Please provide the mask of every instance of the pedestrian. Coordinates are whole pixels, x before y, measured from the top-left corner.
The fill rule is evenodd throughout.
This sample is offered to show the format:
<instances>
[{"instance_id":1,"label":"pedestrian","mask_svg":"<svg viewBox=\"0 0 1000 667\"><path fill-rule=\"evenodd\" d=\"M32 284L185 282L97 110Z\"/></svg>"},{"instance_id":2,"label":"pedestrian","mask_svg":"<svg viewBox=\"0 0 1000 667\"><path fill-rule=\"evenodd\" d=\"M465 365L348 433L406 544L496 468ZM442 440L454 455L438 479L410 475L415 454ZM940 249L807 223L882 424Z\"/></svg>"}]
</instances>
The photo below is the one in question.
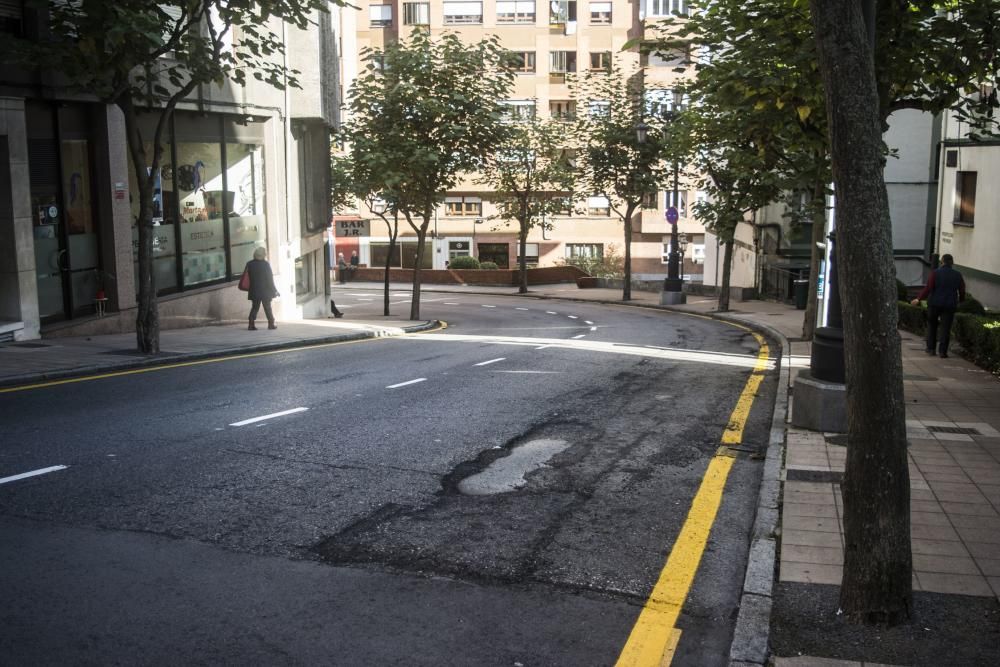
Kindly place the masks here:
<instances>
[{"instance_id":1,"label":"pedestrian","mask_svg":"<svg viewBox=\"0 0 1000 667\"><path fill-rule=\"evenodd\" d=\"M353 281L356 271L359 267L359 259L358 255L356 251L352 251L352 254L350 260L350 276Z\"/></svg>"},{"instance_id":2,"label":"pedestrian","mask_svg":"<svg viewBox=\"0 0 1000 667\"><path fill-rule=\"evenodd\" d=\"M346 283L348 266L347 262L344 257L343 253L338 253L337 265L338 269L338 281L341 285Z\"/></svg>"},{"instance_id":3,"label":"pedestrian","mask_svg":"<svg viewBox=\"0 0 1000 667\"><path fill-rule=\"evenodd\" d=\"M926 347L927 354L934 355L936 348L940 358L947 358L951 327L958 304L966 298L965 284L961 273L953 268L953 256L945 253L941 258L942 265L930 274L927 284L916 298L912 300L911 305L919 305L920 301L926 298L928 305L928 317Z\"/></svg>"},{"instance_id":4,"label":"pedestrian","mask_svg":"<svg viewBox=\"0 0 1000 667\"><path fill-rule=\"evenodd\" d=\"M266 260L267 253L265 247L258 247L254 250L253 257L246 265L245 270L249 278L248 298L252 303L249 318L248 330L256 330L255 321L261 305L268 320L268 329L277 329L271 306L271 300L279 296L274 282L272 268Z\"/></svg>"}]
</instances>

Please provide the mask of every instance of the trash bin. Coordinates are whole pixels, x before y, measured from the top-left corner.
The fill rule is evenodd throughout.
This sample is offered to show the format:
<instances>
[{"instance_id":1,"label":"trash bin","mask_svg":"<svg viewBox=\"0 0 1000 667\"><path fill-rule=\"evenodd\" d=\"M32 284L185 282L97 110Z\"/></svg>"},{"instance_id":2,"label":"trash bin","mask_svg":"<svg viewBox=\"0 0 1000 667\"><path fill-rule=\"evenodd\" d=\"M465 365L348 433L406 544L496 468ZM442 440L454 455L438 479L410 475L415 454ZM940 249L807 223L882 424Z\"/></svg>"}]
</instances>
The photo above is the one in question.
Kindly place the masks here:
<instances>
[{"instance_id":1,"label":"trash bin","mask_svg":"<svg viewBox=\"0 0 1000 667\"><path fill-rule=\"evenodd\" d=\"M796 310L805 310L807 305L808 293L808 280L802 279L797 279L793 281L794 288L794 302Z\"/></svg>"}]
</instances>

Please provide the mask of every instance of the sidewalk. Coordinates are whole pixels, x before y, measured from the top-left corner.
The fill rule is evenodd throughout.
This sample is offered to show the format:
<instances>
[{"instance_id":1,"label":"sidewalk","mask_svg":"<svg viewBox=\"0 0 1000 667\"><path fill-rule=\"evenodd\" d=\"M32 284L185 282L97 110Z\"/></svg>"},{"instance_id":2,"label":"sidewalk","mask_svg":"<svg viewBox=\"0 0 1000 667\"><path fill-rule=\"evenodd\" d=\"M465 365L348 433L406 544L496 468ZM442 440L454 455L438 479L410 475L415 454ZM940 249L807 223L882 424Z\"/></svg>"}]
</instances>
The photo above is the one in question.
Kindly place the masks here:
<instances>
[{"instance_id":1,"label":"sidewalk","mask_svg":"<svg viewBox=\"0 0 1000 667\"><path fill-rule=\"evenodd\" d=\"M732 665L773 664L779 667L941 664L954 665L1000 664L1000 380L954 354L947 359L926 356L922 339L901 331L910 462L915 611L912 623L889 630L848 626L836 612L837 593L842 573L843 535L839 486L846 453L843 437L795 429L789 424L794 398L788 398L797 371L809 365L810 345L800 340L803 313L786 305L759 301L732 303L730 313L715 315L715 299L689 296L689 304L664 308L739 321L768 333L782 343L781 379L741 611L731 655ZM344 319L280 323L277 331L246 331L244 323L161 332L161 355L152 359L136 354L134 334L53 339L0 345L0 386L204 358L403 333L429 328L435 324L349 313ZM620 289L579 289L574 285L533 286L526 297L622 303ZM517 294L514 287L427 286L422 293ZM631 306L660 307L658 293L634 291ZM343 289L381 293L380 283L353 283ZM410 285L392 284L391 291L407 292Z\"/></svg>"}]
</instances>

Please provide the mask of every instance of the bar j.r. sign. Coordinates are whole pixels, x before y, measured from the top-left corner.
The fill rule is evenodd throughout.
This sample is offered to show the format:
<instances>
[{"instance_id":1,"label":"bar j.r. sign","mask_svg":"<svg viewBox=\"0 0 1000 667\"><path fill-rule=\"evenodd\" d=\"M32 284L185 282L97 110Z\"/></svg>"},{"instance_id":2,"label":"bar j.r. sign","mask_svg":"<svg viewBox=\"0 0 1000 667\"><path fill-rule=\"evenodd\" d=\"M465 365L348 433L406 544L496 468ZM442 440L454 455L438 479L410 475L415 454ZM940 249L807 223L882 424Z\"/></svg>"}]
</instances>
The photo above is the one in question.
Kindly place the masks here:
<instances>
[{"instance_id":1,"label":"bar j.r. sign","mask_svg":"<svg viewBox=\"0 0 1000 667\"><path fill-rule=\"evenodd\" d=\"M370 220L354 219L356 220L337 220L335 223L335 237L365 237L370 236Z\"/></svg>"}]
</instances>

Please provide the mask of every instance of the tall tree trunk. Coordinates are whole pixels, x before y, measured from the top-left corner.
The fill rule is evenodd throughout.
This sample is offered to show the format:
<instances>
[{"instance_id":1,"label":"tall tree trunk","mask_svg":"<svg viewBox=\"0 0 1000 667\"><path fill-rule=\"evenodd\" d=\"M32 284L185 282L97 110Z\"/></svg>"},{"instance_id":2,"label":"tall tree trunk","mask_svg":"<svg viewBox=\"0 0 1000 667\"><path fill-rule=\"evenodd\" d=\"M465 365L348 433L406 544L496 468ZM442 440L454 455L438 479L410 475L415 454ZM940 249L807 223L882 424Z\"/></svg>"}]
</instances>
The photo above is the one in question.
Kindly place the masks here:
<instances>
[{"instance_id":1,"label":"tall tree trunk","mask_svg":"<svg viewBox=\"0 0 1000 667\"><path fill-rule=\"evenodd\" d=\"M812 212L812 223L810 249L809 278L806 307L803 321L802 338L806 341L811 341L816 327L818 304L818 296L817 292L820 264L822 252L818 245L823 242L825 229L825 184L817 181L814 185L811 202Z\"/></svg>"},{"instance_id":2,"label":"tall tree trunk","mask_svg":"<svg viewBox=\"0 0 1000 667\"><path fill-rule=\"evenodd\" d=\"M424 212L422 223L417 231L417 250L413 272L412 295L410 314L410 320L416 320L420 319L420 301L421 279L421 271L424 254L424 245L427 232L433 211L432 207L427 207Z\"/></svg>"},{"instance_id":3,"label":"tall tree trunk","mask_svg":"<svg viewBox=\"0 0 1000 667\"><path fill-rule=\"evenodd\" d=\"M847 400L848 446L843 490L845 545L840 605L850 620L893 625L908 618L912 604L909 489L902 377L890 219L884 177L881 122L872 55L859 1L810 0L829 120L838 227L837 266L843 312Z\"/></svg>"},{"instance_id":4,"label":"tall tree trunk","mask_svg":"<svg viewBox=\"0 0 1000 667\"><path fill-rule=\"evenodd\" d=\"M734 242L732 240L725 242L722 278L718 302L718 312L728 312L730 303L730 287L732 264L733 250Z\"/></svg>"},{"instance_id":5,"label":"tall tree trunk","mask_svg":"<svg viewBox=\"0 0 1000 667\"><path fill-rule=\"evenodd\" d=\"M143 140L139 129L134 106L130 96L124 96L117 103L124 116L127 142L139 191L139 215L137 220L138 242L138 276L136 330L137 350L145 354L155 354L159 352L159 325L155 278L153 270L153 247L152 202L155 172L159 167L159 150L155 136L153 140L154 156L151 173L147 173L147 157Z\"/></svg>"},{"instance_id":6,"label":"tall tree trunk","mask_svg":"<svg viewBox=\"0 0 1000 667\"><path fill-rule=\"evenodd\" d=\"M527 282L526 241L530 227L529 212L526 206L522 206L522 214L519 220L519 251L520 255L519 268L519 285L518 292L521 294L527 293L528 289Z\"/></svg>"},{"instance_id":7,"label":"tall tree trunk","mask_svg":"<svg viewBox=\"0 0 1000 667\"><path fill-rule=\"evenodd\" d=\"M384 316L390 316L390 276L392 259L398 236L398 211L394 211L393 225L388 225L388 221L386 220L389 230L390 242L384 270L384 294L383 298L384 306Z\"/></svg>"},{"instance_id":8,"label":"tall tree trunk","mask_svg":"<svg viewBox=\"0 0 1000 667\"><path fill-rule=\"evenodd\" d=\"M632 229L632 217L637 206L632 203L628 203L626 207L626 213L623 218L624 226L624 242L625 246L624 269L624 280L622 301L627 301L631 300L631 251Z\"/></svg>"}]
</instances>

